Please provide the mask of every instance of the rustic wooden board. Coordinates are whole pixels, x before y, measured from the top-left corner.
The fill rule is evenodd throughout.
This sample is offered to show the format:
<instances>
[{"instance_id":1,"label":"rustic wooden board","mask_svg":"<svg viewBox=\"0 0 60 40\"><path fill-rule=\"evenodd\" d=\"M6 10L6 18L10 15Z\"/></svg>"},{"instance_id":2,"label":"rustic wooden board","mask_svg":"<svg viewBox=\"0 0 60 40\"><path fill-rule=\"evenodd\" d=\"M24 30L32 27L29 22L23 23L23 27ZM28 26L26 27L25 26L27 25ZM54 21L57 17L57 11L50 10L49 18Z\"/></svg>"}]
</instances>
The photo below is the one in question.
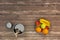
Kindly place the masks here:
<instances>
[{"instance_id":1,"label":"rustic wooden board","mask_svg":"<svg viewBox=\"0 0 60 40\"><path fill-rule=\"evenodd\" d=\"M0 40L60 40L60 0L0 0ZM51 28L49 34L47 35L40 34L36 33L34 29L35 25L35 21L40 18L42 17L45 18L49 20L50 20L51 24ZM9 29L8 30L5 26L5 24L7 21L11 21L14 25L18 23L22 23L25 27L25 32L23 34L19 35L18 35L17 39L15 36L13 31Z\"/></svg>"}]
</instances>

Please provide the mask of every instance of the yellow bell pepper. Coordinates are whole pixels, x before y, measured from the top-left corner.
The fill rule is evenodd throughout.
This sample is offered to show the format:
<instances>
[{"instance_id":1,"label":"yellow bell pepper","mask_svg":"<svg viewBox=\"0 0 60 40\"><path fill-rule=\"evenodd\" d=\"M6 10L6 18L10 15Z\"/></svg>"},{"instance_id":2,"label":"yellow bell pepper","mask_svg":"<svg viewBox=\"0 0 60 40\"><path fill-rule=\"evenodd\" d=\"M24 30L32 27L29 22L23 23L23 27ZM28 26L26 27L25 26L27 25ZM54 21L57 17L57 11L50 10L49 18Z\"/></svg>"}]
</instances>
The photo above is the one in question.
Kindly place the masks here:
<instances>
[{"instance_id":1,"label":"yellow bell pepper","mask_svg":"<svg viewBox=\"0 0 60 40\"><path fill-rule=\"evenodd\" d=\"M49 21L44 19L40 19L40 22L44 24L50 28L50 22Z\"/></svg>"}]
</instances>

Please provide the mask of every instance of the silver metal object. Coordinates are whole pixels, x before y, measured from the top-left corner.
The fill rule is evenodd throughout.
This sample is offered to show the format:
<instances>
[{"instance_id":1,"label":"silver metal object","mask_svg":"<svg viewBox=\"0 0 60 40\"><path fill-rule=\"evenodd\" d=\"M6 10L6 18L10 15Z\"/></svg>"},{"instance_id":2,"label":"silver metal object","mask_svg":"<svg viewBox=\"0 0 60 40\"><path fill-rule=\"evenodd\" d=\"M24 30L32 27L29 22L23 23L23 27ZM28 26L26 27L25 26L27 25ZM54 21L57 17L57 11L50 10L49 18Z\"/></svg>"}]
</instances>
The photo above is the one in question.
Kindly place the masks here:
<instances>
[{"instance_id":1,"label":"silver metal object","mask_svg":"<svg viewBox=\"0 0 60 40\"><path fill-rule=\"evenodd\" d=\"M22 24L18 24L14 26L13 25L11 22L7 22L6 25L6 27L10 29L11 27L15 33L14 33L17 38L17 35L23 33L24 31L24 26Z\"/></svg>"},{"instance_id":2,"label":"silver metal object","mask_svg":"<svg viewBox=\"0 0 60 40\"><path fill-rule=\"evenodd\" d=\"M12 27L12 23L8 22L7 21L6 26L7 28L11 28Z\"/></svg>"},{"instance_id":3,"label":"silver metal object","mask_svg":"<svg viewBox=\"0 0 60 40\"><path fill-rule=\"evenodd\" d=\"M23 31L24 33L24 26L21 24L17 24L14 29L15 34L17 31L20 35Z\"/></svg>"}]
</instances>

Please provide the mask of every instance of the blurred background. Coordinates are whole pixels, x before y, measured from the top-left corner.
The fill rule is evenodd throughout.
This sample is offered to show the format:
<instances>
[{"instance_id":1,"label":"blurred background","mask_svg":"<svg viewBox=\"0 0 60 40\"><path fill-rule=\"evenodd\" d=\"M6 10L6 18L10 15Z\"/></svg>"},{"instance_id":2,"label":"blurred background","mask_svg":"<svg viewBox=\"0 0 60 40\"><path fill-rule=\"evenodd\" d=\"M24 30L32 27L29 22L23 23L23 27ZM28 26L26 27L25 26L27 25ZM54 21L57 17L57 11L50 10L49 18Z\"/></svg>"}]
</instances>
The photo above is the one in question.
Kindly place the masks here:
<instances>
[{"instance_id":1,"label":"blurred background","mask_svg":"<svg viewBox=\"0 0 60 40\"><path fill-rule=\"evenodd\" d=\"M0 0L0 40L60 40L60 0ZM41 32L40 34L35 32L34 28L35 26L35 21L41 18L44 18L50 21L51 23L51 27L48 35L43 35ZM7 29L5 26L5 25L7 21L10 21L14 24L20 23L24 25L25 26L25 30L23 34L18 35L17 39L14 34L13 30Z\"/></svg>"}]
</instances>

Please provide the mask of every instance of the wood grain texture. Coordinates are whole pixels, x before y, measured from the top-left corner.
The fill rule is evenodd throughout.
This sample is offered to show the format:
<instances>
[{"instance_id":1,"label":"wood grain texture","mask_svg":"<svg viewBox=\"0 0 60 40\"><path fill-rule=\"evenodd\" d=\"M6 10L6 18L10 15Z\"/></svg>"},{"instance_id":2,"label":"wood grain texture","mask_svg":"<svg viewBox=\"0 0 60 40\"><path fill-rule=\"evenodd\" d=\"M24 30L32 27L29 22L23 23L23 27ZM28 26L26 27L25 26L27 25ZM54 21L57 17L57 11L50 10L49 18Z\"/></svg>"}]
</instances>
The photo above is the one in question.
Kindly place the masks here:
<instances>
[{"instance_id":1,"label":"wood grain texture","mask_svg":"<svg viewBox=\"0 0 60 40\"><path fill-rule=\"evenodd\" d=\"M0 40L60 40L60 0L0 0ZM44 18L50 21L51 23L51 28L48 35L43 35L41 32L40 34L36 33L34 29L35 25L35 21L41 18ZM14 25L18 23L20 23L24 25L25 26L25 30L23 34L19 35L18 35L17 39L15 36L13 30L8 29L5 27L5 23L8 21L11 21Z\"/></svg>"}]
</instances>

